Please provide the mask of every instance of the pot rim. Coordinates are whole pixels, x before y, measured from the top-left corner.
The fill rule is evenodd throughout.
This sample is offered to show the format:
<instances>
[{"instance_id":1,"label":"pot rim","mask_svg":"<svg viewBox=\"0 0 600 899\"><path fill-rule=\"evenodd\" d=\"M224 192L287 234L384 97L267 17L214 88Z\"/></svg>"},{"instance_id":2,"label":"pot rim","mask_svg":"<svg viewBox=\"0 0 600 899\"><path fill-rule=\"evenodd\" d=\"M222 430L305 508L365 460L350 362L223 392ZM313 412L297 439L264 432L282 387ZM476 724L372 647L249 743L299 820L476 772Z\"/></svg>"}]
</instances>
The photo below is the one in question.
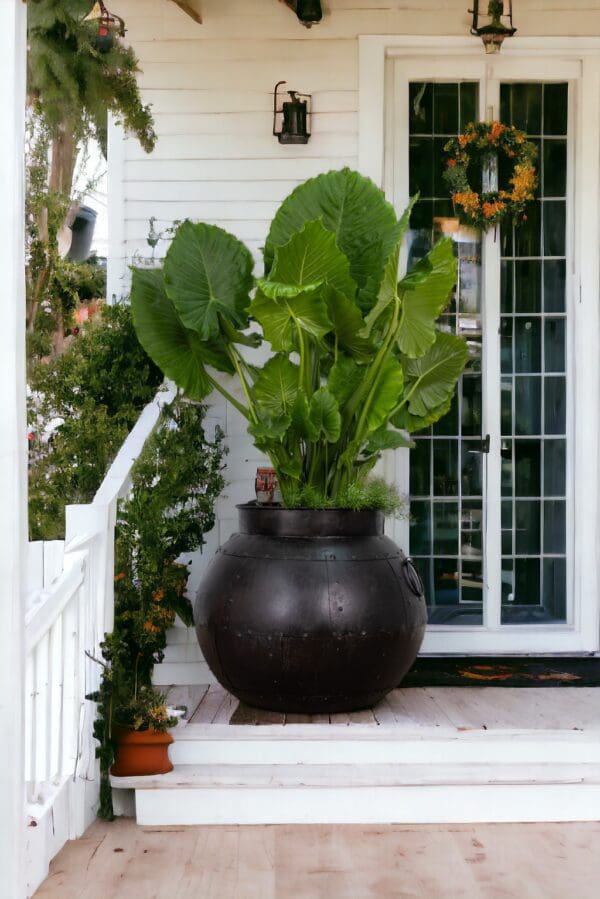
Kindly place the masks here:
<instances>
[{"instance_id":1,"label":"pot rim","mask_svg":"<svg viewBox=\"0 0 600 899\"><path fill-rule=\"evenodd\" d=\"M240 533L279 537L316 538L380 536L384 534L385 516L381 510L369 509L365 510L339 509L287 509L281 506L260 506L255 501L238 505Z\"/></svg>"}]
</instances>

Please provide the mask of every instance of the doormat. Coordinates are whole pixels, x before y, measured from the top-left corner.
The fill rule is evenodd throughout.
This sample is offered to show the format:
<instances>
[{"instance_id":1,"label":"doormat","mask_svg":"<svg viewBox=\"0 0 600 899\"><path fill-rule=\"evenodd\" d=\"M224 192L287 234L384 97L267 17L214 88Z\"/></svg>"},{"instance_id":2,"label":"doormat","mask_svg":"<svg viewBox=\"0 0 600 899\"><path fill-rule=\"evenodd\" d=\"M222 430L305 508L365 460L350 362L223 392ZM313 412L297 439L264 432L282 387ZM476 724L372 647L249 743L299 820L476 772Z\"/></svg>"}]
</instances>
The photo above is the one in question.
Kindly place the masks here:
<instances>
[{"instance_id":1,"label":"doormat","mask_svg":"<svg viewBox=\"0 0 600 899\"><path fill-rule=\"evenodd\" d=\"M600 657L457 657L418 658L413 667L401 683L402 688L419 687L454 687L469 686L522 687L600 687Z\"/></svg>"}]
</instances>

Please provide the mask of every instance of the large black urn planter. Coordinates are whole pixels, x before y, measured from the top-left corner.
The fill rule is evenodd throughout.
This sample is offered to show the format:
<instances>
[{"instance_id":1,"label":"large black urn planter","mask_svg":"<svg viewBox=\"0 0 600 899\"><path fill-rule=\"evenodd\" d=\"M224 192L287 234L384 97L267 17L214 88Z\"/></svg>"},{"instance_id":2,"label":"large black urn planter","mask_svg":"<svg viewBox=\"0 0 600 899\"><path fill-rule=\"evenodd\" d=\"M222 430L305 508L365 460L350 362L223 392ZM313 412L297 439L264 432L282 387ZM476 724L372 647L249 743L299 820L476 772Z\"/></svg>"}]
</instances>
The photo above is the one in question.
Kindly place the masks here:
<instances>
[{"instance_id":1,"label":"large black urn planter","mask_svg":"<svg viewBox=\"0 0 600 899\"><path fill-rule=\"evenodd\" d=\"M288 510L250 505L239 506L240 528L216 554L198 591L195 607L196 630L200 646L214 675L227 690L249 705L272 710L313 714L356 710L373 705L400 682L416 658L424 636L427 617L421 581L412 564L384 533L384 516L381 512L341 510Z\"/></svg>"}]
</instances>

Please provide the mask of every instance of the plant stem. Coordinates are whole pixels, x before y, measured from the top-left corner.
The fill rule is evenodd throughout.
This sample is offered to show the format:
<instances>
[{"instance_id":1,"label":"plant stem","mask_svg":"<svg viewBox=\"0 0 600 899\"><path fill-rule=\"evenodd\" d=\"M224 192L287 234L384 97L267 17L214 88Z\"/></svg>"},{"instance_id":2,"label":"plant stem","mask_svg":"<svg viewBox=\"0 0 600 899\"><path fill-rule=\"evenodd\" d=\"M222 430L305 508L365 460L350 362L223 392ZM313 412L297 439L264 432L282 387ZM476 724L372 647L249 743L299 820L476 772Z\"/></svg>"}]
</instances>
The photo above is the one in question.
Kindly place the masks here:
<instances>
[{"instance_id":1,"label":"plant stem","mask_svg":"<svg viewBox=\"0 0 600 899\"><path fill-rule=\"evenodd\" d=\"M235 368L241 383L242 388L248 404L248 410L249 416L254 423L258 421L249 389L237 352L233 346L229 345L227 347L227 352Z\"/></svg>"}]
</instances>

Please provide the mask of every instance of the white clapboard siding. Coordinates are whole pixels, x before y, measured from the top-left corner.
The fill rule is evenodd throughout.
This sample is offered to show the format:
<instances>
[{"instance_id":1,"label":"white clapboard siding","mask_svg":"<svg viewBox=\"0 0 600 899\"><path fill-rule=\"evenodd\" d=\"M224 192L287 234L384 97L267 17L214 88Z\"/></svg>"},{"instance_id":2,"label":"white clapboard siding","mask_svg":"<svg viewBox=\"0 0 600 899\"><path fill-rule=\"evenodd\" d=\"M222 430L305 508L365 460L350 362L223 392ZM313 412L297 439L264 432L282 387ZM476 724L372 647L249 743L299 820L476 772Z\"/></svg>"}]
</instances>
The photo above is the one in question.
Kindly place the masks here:
<instances>
[{"instance_id":1,"label":"white clapboard siding","mask_svg":"<svg viewBox=\"0 0 600 899\"><path fill-rule=\"evenodd\" d=\"M311 178L329 169L357 165L357 154L349 156L316 157L312 158L300 154L298 147L289 146L282 148L282 157L270 159L213 159L207 158L192 160L157 160L150 156L125 164L125 178L139 181L147 179L185 181L230 179L240 181L258 179L289 180L291 172L300 179Z\"/></svg>"},{"instance_id":2,"label":"white clapboard siding","mask_svg":"<svg viewBox=\"0 0 600 899\"><path fill-rule=\"evenodd\" d=\"M265 133L249 134L242 137L235 134L210 134L166 135L159 138L152 156L152 160L164 160L175 166L182 160L206 159L211 160L239 160L242 153L245 161L274 159L281 160L282 150L292 150L287 156L299 156L298 145L282 148L269 131ZM314 135L306 146L302 146L301 159L357 154L357 141L356 134L327 132ZM147 155L136 141L129 141L127 148L128 159L132 162L146 159Z\"/></svg>"},{"instance_id":3,"label":"white clapboard siding","mask_svg":"<svg viewBox=\"0 0 600 899\"><path fill-rule=\"evenodd\" d=\"M201 85L184 85L175 90L167 88L152 90L147 89L143 92L145 101L150 104L155 114L186 114L267 113L272 114L274 84L263 90L250 90L244 85L240 85L234 90L227 91L220 88L205 91ZM337 91L330 90L327 86L312 93L313 109L316 114L355 111L358 105L358 91L349 88ZM297 86L288 83L288 89L301 89ZM139 52L149 45L143 44L136 48Z\"/></svg>"},{"instance_id":4,"label":"white clapboard siding","mask_svg":"<svg viewBox=\"0 0 600 899\"><path fill-rule=\"evenodd\" d=\"M260 129L260 133L271 134L273 119L273 109L262 111L249 111L178 113L154 113L155 127L163 140L166 136L211 135L245 137ZM313 125L315 131L337 135L357 133L358 112L331 111L314 112ZM135 142L134 138L128 139Z\"/></svg>"},{"instance_id":5,"label":"white clapboard siding","mask_svg":"<svg viewBox=\"0 0 600 899\"><path fill-rule=\"evenodd\" d=\"M219 203L225 208L230 204L234 205L257 201L264 202L281 202L302 180L276 180L232 181L195 181L191 183L170 180L164 181L130 181L125 184L125 202L138 201L157 203L178 201L206 203Z\"/></svg>"}]
</instances>

